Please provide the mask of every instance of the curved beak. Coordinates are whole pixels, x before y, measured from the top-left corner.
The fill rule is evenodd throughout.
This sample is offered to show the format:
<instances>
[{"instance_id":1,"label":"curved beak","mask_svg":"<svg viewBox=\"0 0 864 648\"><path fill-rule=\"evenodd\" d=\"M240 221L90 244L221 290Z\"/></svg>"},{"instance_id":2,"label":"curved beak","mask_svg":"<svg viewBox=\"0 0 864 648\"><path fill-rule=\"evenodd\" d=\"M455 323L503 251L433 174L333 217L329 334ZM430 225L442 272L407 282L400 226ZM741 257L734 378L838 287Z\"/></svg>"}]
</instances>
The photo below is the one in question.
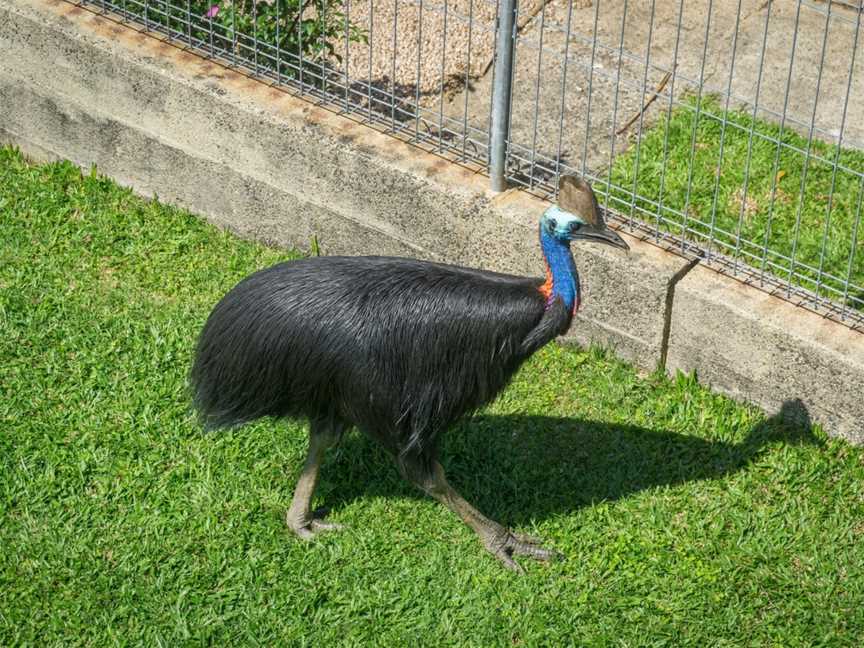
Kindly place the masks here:
<instances>
[{"instance_id":1,"label":"curved beak","mask_svg":"<svg viewBox=\"0 0 864 648\"><path fill-rule=\"evenodd\" d=\"M602 230L584 230L580 232L578 238L586 240L590 242L595 242L607 244L624 250L629 251L629 245L614 231L605 226Z\"/></svg>"}]
</instances>

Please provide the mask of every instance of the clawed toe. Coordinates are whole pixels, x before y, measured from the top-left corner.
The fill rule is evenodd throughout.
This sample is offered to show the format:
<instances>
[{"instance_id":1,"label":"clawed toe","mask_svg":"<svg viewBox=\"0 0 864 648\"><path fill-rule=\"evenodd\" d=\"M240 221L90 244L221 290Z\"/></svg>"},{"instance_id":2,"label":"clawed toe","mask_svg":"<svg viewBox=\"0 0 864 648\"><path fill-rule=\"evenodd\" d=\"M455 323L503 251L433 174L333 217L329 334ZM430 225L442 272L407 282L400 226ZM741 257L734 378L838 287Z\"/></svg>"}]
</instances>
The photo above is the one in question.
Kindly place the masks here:
<instances>
[{"instance_id":1,"label":"clawed toe","mask_svg":"<svg viewBox=\"0 0 864 648\"><path fill-rule=\"evenodd\" d=\"M540 545L544 542L540 538L527 534L516 533L511 531L510 536L516 540L521 543L535 545Z\"/></svg>"},{"instance_id":2,"label":"clawed toe","mask_svg":"<svg viewBox=\"0 0 864 648\"><path fill-rule=\"evenodd\" d=\"M543 548L539 539L533 536L514 533L508 531L504 537L487 544L487 549L507 568L520 574L525 572L512 558L518 555L528 556L537 560L546 561L561 559L562 555L558 551Z\"/></svg>"},{"instance_id":3,"label":"clawed toe","mask_svg":"<svg viewBox=\"0 0 864 648\"><path fill-rule=\"evenodd\" d=\"M328 509L317 509L308 519L295 519L290 512L286 515L286 523L295 535L304 540L312 540L319 532L336 531L344 529L343 525L332 522L327 522L322 519L327 513Z\"/></svg>"},{"instance_id":4,"label":"clawed toe","mask_svg":"<svg viewBox=\"0 0 864 648\"><path fill-rule=\"evenodd\" d=\"M547 561L561 557L555 550L546 549L540 546L535 542L526 542L514 539L510 547L512 553L519 555L526 555L538 560Z\"/></svg>"},{"instance_id":5,"label":"clawed toe","mask_svg":"<svg viewBox=\"0 0 864 648\"><path fill-rule=\"evenodd\" d=\"M316 531L338 531L344 529L344 525L338 523L330 522L326 522L322 520L313 519L310 523L310 526Z\"/></svg>"}]
</instances>

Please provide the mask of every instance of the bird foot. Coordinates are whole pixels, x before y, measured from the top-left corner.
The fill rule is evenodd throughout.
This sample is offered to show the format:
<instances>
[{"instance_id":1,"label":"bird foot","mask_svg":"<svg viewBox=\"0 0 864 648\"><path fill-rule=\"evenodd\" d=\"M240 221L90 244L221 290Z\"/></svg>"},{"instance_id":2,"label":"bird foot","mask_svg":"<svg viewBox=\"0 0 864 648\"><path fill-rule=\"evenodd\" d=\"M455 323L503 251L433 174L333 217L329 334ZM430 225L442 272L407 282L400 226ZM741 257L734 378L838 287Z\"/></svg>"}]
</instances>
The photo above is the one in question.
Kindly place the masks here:
<instances>
[{"instance_id":1,"label":"bird foot","mask_svg":"<svg viewBox=\"0 0 864 648\"><path fill-rule=\"evenodd\" d=\"M562 559L563 555L554 550L546 549L541 546L541 540L532 536L504 530L502 534L497 534L484 540L484 546L491 553L507 568L517 573L524 573L524 569L512 558L517 555L523 555L542 561L548 561Z\"/></svg>"},{"instance_id":2,"label":"bird foot","mask_svg":"<svg viewBox=\"0 0 864 648\"><path fill-rule=\"evenodd\" d=\"M327 508L316 509L310 516L304 518L296 517L289 511L286 516L286 523L293 533L303 540L310 541L320 532L333 531L338 531L344 529L343 525L336 523L323 521L323 519L329 511Z\"/></svg>"}]
</instances>

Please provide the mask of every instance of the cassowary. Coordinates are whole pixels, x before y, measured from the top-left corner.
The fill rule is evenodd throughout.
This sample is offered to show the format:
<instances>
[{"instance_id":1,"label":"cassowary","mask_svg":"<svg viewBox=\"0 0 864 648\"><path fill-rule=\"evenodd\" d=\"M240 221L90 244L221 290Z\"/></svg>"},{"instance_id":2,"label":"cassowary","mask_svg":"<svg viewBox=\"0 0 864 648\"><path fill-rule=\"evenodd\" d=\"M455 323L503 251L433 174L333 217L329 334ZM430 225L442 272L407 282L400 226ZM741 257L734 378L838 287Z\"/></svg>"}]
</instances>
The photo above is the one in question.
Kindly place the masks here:
<instances>
[{"instance_id":1,"label":"cassowary","mask_svg":"<svg viewBox=\"0 0 864 648\"><path fill-rule=\"evenodd\" d=\"M238 283L215 307L202 330L190 376L196 406L207 428L233 427L262 417L306 418L309 422L309 451L286 518L289 528L302 539L311 539L317 531L340 528L323 520L310 506L324 452L353 426L387 448L404 477L451 509L480 536L483 545L507 567L519 571L514 554L547 560L556 555L533 538L513 533L477 511L450 486L436 457L440 435L462 416L492 401L530 354L567 330L580 303L579 279L570 248L570 241L584 239L629 249L625 242L604 224L590 185L573 175L561 178L558 204L543 212L538 231L546 266L546 278L528 278L411 259L380 257L318 257L282 263L255 273Z\"/></svg>"}]
</instances>

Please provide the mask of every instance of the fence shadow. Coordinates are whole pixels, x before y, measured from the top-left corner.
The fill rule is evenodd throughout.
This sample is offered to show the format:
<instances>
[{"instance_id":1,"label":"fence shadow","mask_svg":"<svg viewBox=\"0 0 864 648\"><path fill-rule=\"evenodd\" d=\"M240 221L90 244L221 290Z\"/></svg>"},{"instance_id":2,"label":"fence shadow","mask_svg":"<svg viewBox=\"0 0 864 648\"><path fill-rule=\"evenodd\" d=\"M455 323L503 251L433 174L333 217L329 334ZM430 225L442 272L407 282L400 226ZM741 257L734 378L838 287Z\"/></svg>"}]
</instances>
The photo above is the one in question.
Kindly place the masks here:
<instances>
[{"instance_id":1,"label":"fence shadow","mask_svg":"<svg viewBox=\"0 0 864 648\"><path fill-rule=\"evenodd\" d=\"M779 413L752 428L741 443L712 441L673 432L596 421L556 417L477 415L456 427L442 446L441 460L453 485L477 508L505 524L518 526L603 501L614 501L650 488L725 477L744 469L760 457L771 443L822 445L812 432L809 413L799 400L787 401ZM356 433L349 434L322 469L321 491L326 507L336 510L356 500L377 497L426 497L399 477L391 459L372 442Z\"/></svg>"}]
</instances>

